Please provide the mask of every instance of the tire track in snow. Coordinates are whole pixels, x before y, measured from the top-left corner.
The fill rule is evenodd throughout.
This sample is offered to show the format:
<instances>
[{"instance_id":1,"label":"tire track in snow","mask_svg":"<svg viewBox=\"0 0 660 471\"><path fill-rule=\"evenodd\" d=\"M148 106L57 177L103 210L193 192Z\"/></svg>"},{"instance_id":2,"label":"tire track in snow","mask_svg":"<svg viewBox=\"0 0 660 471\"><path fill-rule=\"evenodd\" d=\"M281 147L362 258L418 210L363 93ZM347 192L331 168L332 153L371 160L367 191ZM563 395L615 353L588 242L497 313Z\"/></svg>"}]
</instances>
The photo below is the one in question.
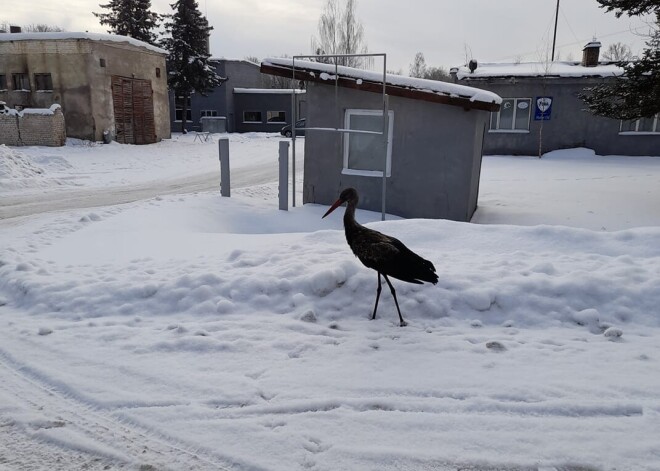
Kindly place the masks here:
<instances>
[{"instance_id":1,"label":"tire track in snow","mask_svg":"<svg viewBox=\"0 0 660 471\"><path fill-rule=\"evenodd\" d=\"M219 190L220 184L219 171L208 174L196 175L182 178L162 181L155 181L118 187L98 188L92 188L70 191L58 191L40 194L13 196L3 196L0 205L0 220L34 215L48 212L81 209L129 203L164 195L193 193L202 191ZM263 165L259 166L239 167L231 172L231 189L236 189L273 182L277 180L278 170L277 166Z\"/></svg>"},{"instance_id":2,"label":"tire track in snow","mask_svg":"<svg viewBox=\"0 0 660 471\"><path fill-rule=\"evenodd\" d=\"M0 349L0 369L6 370L0 375L4 380L0 385L0 397L5 396L10 402L20 406L17 414L30 418L25 425L9 416L6 409L0 409L0 456L0 465L8 464L22 470L37 469L61 470L82 469L94 470L106 468L109 463L115 469L132 469L136 466L145 471L186 470L194 471L244 469L241 465L234 469L228 462L166 436L155 436L147 430L133 424L120 421L108 413L97 409L79 400L67 396L45 382L6 352Z\"/></svg>"}]
</instances>

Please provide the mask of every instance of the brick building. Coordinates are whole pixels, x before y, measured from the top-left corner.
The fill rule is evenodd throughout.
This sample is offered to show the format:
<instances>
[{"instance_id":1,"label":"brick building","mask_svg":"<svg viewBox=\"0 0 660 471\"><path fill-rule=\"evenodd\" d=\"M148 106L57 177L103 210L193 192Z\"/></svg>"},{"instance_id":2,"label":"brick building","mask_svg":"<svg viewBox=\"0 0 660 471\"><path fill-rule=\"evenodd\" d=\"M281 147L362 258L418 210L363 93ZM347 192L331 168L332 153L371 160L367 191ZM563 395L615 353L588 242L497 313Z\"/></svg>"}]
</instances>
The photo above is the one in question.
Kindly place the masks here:
<instances>
[{"instance_id":1,"label":"brick building","mask_svg":"<svg viewBox=\"0 0 660 471\"><path fill-rule=\"evenodd\" d=\"M18 111L28 108L46 109L55 104L61 105L66 125L66 136L96 141L103 140L106 133L121 143L146 144L170 137L169 105L166 78L166 51L143 42L122 36L102 34L59 32L55 33L0 33L0 101L6 102L7 106Z\"/></svg>"}]
</instances>

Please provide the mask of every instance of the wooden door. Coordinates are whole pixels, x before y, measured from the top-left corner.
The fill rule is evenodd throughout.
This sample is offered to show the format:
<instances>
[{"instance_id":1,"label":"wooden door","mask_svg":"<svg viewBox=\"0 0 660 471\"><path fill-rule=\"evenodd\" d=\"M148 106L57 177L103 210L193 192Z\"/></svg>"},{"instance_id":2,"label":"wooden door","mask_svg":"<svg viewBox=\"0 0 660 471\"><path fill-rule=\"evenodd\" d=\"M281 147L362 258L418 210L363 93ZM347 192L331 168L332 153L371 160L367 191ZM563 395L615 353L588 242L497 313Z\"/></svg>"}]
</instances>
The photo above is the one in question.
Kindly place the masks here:
<instances>
[{"instance_id":1,"label":"wooden door","mask_svg":"<svg viewBox=\"0 0 660 471\"><path fill-rule=\"evenodd\" d=\"M156 142L155 124L152 87L149 80L138 79L116 76L112 76L112 85L113 104L115 117L116 141L121 143L132 144L146 144Z\"/></svg>"}]
</instances>

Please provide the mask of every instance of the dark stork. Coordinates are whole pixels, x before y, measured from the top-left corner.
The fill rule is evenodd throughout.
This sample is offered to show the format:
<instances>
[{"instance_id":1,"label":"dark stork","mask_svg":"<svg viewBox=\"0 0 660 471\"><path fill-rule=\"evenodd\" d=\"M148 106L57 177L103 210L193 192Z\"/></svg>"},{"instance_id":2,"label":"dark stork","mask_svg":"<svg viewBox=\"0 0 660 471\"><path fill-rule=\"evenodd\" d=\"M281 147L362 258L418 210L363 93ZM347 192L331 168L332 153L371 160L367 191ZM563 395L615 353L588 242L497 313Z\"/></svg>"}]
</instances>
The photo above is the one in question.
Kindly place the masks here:
<instances>
[{"instance_id":1,"label":"dark stork","mask_svg":"<svg viewBox=\"0 0 660 471\"><path fill-rule=\"evenodd\" d=\"M385 279L393 296L402 327L407 325L401 314L394 287L390 281L388 276L410 283L421 284L428 282L436 284L438 279L434 265L410 250L399 240L363 226L356 221L355 212L358 202L358 192L353 188L347 188L341 192L339 199L335 202L323 216L323 219L342 204L347 202L344 219L345 236L350 247L357 258L367 267L376 270L378 275L377 295L372 320L376 318L377 307L382 288L381 283L381 274Z\"/></svg>"}]
</instances>

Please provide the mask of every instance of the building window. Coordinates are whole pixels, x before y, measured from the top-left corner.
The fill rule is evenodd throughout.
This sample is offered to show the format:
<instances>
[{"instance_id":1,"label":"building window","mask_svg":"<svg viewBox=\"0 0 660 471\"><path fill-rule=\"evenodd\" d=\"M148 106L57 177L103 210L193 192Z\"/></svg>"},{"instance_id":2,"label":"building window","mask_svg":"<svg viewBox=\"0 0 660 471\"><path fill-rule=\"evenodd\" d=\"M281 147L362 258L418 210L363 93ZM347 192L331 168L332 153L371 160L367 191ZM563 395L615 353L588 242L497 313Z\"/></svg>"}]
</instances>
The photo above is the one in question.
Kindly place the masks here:
<instances>
[{"instance_id":1,"label":"building window","mask_svg":"<svg viewBox=\"0 0 660 471\"><path fill-rule=\"evenodd\" d=\"M243 114L243 122L246 123L261 123L262 121L262 113L259 111L244 111Z\"/></svg>"},{"instance_id":2,"label":"building window","mask_svg":"<svg viewBox=\"0 0 660 471\"><path fill-rule=\"evenodd\" d=\"M100 58L99 60L100 66L101 68L105 68L106 66L106 60L104 58Z\"/></svg>"},{"instance_id":3,"label":"building window","mask_svg":"<svg viewBox=\"0 0 660 471\"><path fill-rule=\"evenodd\" d=\"M13 84L13 89L17 91L30 91L30 86L29 79L27 74L20 73L20 74L12 74Z\"/></svg>"},{"instance_id":4,"label":"building window","mask_svg":"<svg viewBox=\"0 0 660 471\"><path fill-rule=\"evenodd\" d=\"M186 105L186 122L192 122L191 98L189 97L185 98L181 96L177 96L175 99L175 121L183 121L183 110L184 102Z\"/></svg>"},{"instance_id":5,"label":"building window","mask_svg":"<svg viewBox=\"0 0 660 471\"><path fill-rule=\"evenodd\" d=\"M217 110L201 110L201 117L217 117L218 115L218 114Z\"/></svg>"},{"instance_id":6,"label":"building window","mask_svg":"<svg viewBox=\"0 0 660 471\"><path fill-rule=\"evenodd\" d=\"M35 91L53 91L52 77L50 73L45 74L34 74L35 82Z\"/></svg>"},{"instance_id":7,"label":"building window","mask_svg":"<svg viewBox=\"0 0 660 471\"><path fill-rule=\"evenodd\" d=\"M642 118L637 120L625 121L621 121L620 134L660 134L660 114L656 114L655 116L648 118Z\"/></svg>"},{"instance_id":8,"label":"building window","mask_svg":"<svg viewBox=\"0 0 660 471\"><path fill-rule=\"evenodd\" d=\"M156 77L159 78L161 77L161 70L160 68L156 68Z\"/></svg>"},{"instance_id":9,"label":"building window","mask_svg":"<svg viewBox=\"0 0 660 471\"><path fill-rule=\"evenodd\" d=\"M391 176L391 160L392 138L394 115L393 111L388 112L388 137L386 149L383 134L383 112L379 110L369 110L347 109L345 115L345 129L356 131L364 131L364 133L350 132L345 134L344 140L343 167L342 174L382 177L384 163L386 168L386 176Z\"/></svg>"},{"instance_id":10,"label":"building window","mask_svg":"<svg viewBox=\"0 0 660 471\"><path fill-rule=\"evenodd\" d=\"M0 74L0 90L5 91L3 90L7 90L7 86L6 75L4 75Z\"/></svg>"},{"instance_id":11,"label":"building window","mask_svg":"<svg viewBox=\"0 0 660 471\"><path fill-rule=\"evenodd\" d=\"M490 132L529 132L529 127L531 106L532 100L529 98L506 98L502 100L500 111L491 113L490 128Z\"/></svg>"},{"instance_id":12,"label":"building window","mask_svg":"<svg viewBox=\"0 0 660 471\"><path fill-rule=\"evenodd\" d=\"M277 123L279 124L286 123L286 113L283 111L267 111L267 122L270 123Z\"/></svg>"}]
</instances>

